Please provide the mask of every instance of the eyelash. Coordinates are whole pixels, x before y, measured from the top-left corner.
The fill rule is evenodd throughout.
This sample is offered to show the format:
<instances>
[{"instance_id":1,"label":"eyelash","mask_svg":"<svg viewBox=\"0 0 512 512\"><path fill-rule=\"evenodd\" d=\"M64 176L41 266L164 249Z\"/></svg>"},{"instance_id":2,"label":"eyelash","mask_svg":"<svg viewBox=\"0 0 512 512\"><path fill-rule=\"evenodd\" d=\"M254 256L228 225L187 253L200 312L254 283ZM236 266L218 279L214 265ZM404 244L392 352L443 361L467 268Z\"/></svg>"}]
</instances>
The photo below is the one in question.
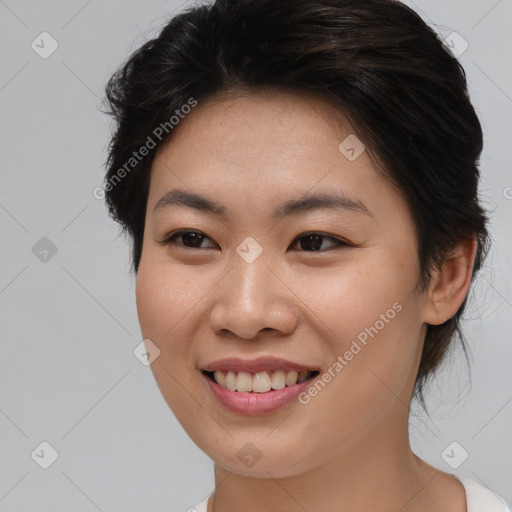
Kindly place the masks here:
<instances>
[{"instance_id":1,"label":"eyelash","mask_svg":"<svg viewBox=\"0 0 512 512\"><path fill-rule=\"evenodd\" d=\"M310 252L315 253L328 251L345 247L349 247L352 245L339 238L320 232L311 231L303 233L293 240L292 245L294 245L304 238L311 236L318 236L336 243L334 246L328 249L322 249L310 251L303 250L302 252ZM212 247L203 248L199 247L190 247L180 244L176 244L176 239L185 234L194 233L209 239L209 237L200 231L189 229L179 229L171 233L158 243L163 246L168 246L172 244L181 245L179 246L185 249L211 249Z\"/></svg>"}]
</instances>

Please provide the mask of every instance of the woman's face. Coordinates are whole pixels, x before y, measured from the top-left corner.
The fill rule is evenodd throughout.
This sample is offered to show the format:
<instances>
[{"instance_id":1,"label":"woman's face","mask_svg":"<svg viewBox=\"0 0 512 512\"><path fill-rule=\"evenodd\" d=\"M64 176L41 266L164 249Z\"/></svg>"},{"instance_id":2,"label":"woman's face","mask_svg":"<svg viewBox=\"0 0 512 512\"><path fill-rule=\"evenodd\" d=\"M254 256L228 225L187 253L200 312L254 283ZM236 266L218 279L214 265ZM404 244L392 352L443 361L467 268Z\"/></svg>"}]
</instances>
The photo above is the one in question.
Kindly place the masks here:
<instances>
[{"instance_id":1,"label":"woman's face","mask_svg":"<svg viewBox=\"0 0 512 512\"><path fill-rule=\"evenodd\" d=\"M194 442L222 467L239 474L284 477L304 472L339 458L406 435L408 410L425 332L426 296L415 291L419 275L414 226L408 207L398 191L377 172L366 151L362 151L347 119L328 103L317 98L282 93L265 96L250 95L197 105L174 129L172 140L159 150L152 168L142 253L136 287L138 313L143 337L152 341L161 353L150 366L165 400ZM316 371L311 379L294 385L294 370ZM216 384L202 370L216 368L222 385ZM174 237L168 245L159 243L175 230L193 231ZM229 390L224 387L254 388L256 392Z\"/></svg>"}]
</instances>

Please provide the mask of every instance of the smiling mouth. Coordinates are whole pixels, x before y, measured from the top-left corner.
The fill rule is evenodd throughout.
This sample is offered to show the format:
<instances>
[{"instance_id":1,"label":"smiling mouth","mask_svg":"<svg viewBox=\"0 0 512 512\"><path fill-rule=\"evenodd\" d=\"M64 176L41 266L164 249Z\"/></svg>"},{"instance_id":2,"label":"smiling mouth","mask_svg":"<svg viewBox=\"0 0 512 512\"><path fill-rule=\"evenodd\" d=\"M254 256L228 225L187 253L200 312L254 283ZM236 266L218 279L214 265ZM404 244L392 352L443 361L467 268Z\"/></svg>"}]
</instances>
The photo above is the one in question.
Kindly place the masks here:
<instances>
[{"instance_id":1,"label":"smiling mouth","mask_svg":"<svg viewBox=\"0 0 512 512\"><path fill-rule=\"evenodd\" d=\"M272 371L264 371L253 373L241 371L224 371L220 370L214 371L207 371L203 370L202 373L221 387L235 392L264 393L275 391L301 383L313 379L319 375L319 371L302 371L298 372L293 370L289 371L280 370Z\"/></svg>"}]
</instances>

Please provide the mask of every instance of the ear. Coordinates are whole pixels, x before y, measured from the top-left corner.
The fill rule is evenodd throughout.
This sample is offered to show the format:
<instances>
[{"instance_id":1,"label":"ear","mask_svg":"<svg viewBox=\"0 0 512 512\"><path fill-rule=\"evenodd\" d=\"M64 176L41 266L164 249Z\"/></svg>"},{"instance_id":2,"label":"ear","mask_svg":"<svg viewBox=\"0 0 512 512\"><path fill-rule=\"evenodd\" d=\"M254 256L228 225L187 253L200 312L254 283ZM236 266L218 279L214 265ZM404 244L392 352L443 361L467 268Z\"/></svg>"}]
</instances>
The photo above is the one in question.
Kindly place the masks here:
<instances>
[{"instance_id":1,"label":"ear","mask_svg":"<svg viewBox=\"0 0 512 512\"><path fill-rule=\"evenodd\" d=\"M455 315L468 293L472 278L472 274L477 246L477 239L462 241L446 258L439 269L432 273L432 278L428 289L423 318L424 322L431 325L440 325Z\"/></svg>"}]
</instances>

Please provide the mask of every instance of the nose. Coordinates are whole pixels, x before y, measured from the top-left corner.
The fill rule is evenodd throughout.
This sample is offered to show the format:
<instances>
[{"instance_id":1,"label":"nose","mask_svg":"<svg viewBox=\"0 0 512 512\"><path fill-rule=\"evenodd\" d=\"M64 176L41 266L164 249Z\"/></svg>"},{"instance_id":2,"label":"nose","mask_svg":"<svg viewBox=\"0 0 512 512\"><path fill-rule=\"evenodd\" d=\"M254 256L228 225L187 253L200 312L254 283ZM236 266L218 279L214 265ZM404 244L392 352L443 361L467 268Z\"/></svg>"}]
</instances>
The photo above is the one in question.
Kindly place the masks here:
<instances>
[{"instance_id":1,"label":"nose","mask_svg":"<svg viewBox=\"0 0 512 512\"><path fill-rule=\"evenodd\" d=\"M286 278L280 276L274 266L270 266L268 260L261 255L257 260L249 264L241 258L236 258L231 270L219 284L215 298L215 305L211 311L210 322L212 330L219 336L231 335L238 338L249 339L258 338L261 332L271 331L277 336L289 335L296 329L298 321L298 311L293 302L295 296L286 282Z\"/></svg>"}]
</instances>

